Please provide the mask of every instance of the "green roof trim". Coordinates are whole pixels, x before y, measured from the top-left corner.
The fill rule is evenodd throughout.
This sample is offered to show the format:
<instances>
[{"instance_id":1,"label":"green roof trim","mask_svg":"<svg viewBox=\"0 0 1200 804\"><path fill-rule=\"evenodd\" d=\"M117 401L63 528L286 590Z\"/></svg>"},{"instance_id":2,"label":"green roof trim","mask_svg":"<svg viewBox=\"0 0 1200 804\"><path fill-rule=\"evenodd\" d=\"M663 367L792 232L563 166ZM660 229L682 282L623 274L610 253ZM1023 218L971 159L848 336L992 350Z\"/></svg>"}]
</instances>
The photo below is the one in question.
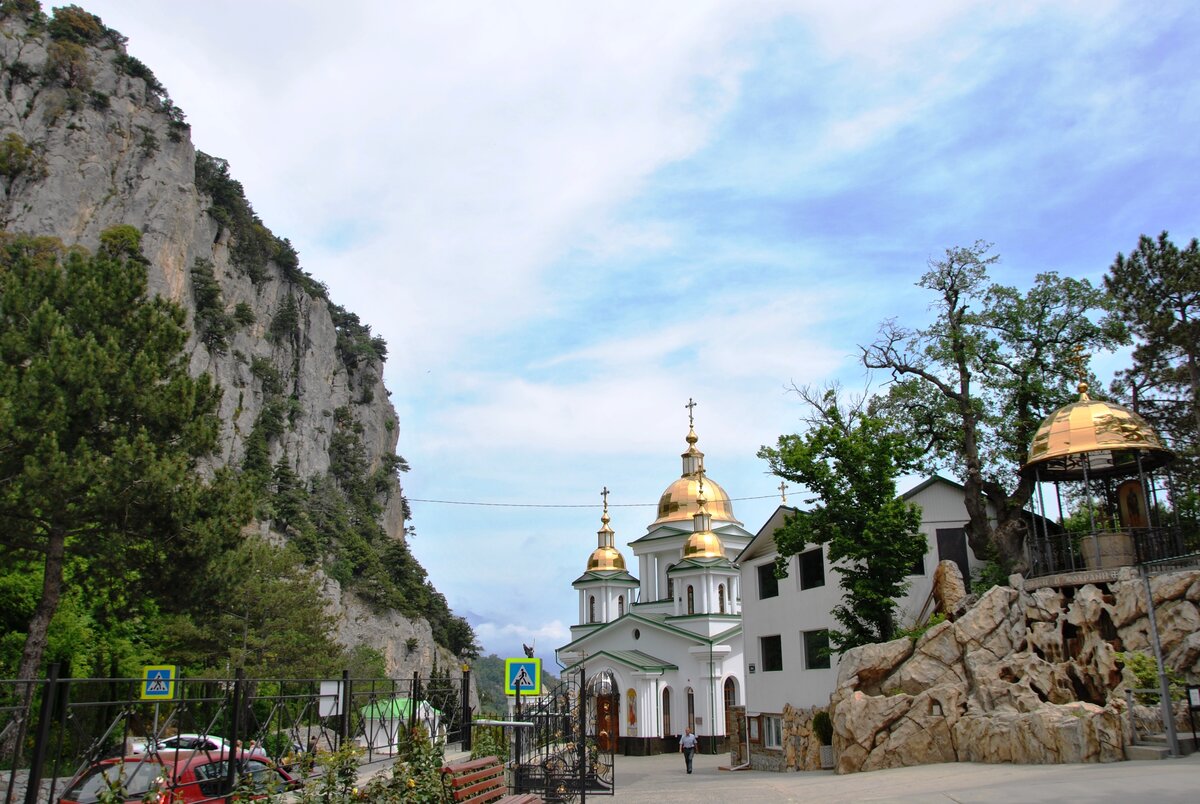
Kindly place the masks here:
<instances>
[{"instance_id":1,"label":"green roof trim","mask_svg":"<svg viewBox=\"0 0 1200 804\"><path fill-rule=\"evenodd\" d=\"M604 582L609 582L618 581L630 583L635 585L640 582L626 570L612 571L614 570L604 570L602 571L592 570L585 572L577 579L572 584L573 586L581 583L596 584Z\"/></svg>"},{"instance_id":2,"label":"green roof trim","mask_svg":"<svg viewBox=\"0 0 1200 804\"><path fill-rule=\"evenodd\" d=\"M613 661L641 671L649 672L654 671L678 670L679 666L637 650L629 650L627 651L600 651L576 662L566 667L562 672L564 674L576 669L581 665L589 661L593 661L599 657L605 657Z\"/></svg>"},{"instance_id":3,"label":"green roof trim","mask_svg":"<svg viewBox=\"0 0 1200 804\"><path fill-rule=\"evenodd\" d=\"M627 613L616 620L603 624L598 628L557 649L556 654L560 652L569 652L572 647L606 630L611 627L629 620L647 625L671 633L684 637L692 641L710 644L714 641L691 631L673 626L664 621L633 613Z\"/></svg>"}]
</instances>

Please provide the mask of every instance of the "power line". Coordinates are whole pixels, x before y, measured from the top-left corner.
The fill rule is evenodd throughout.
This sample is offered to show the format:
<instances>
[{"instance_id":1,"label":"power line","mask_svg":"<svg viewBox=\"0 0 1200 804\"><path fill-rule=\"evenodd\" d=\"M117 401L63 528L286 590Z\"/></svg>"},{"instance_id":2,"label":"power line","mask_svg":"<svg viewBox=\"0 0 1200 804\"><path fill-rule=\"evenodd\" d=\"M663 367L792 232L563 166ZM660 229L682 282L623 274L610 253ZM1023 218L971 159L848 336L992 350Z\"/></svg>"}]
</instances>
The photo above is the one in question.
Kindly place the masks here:
<instances>
[{"instance_id":1,"label":"power line","mask_svg":"<svg viewBox=\"0 0 1200 804\"><path fill-rule=\"evenodd\" d=\"M551 504L529 503L511 503L412 498L405 498L411 503L423 503L449 505L488 507L532 508L555 509L599 508L603 506L599 503L583 504ZM610 504L609 508L624 507L657 507L658 503ZM735 498L729 498L730 502L773 498L780 496L777 494Z\"/></svg>"}]
</instances>

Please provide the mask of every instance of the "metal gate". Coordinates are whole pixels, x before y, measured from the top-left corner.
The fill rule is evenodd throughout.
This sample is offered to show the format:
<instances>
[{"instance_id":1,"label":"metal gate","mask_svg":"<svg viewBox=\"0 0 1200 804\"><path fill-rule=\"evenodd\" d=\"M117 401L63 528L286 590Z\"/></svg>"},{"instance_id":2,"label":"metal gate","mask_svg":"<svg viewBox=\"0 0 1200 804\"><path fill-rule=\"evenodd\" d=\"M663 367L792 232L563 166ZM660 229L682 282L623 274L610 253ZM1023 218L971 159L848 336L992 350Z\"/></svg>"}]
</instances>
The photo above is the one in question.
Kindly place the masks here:
<instances>
[{"instance_id":1,"label":"metal gate","mask_svg":"<svg viewBox=\"0 0 1200 804\"><path fill-rule=\"evenodd\" d=\"M565 678L535 701L529 703L521 702L514 720L529 723L530 727L514 728L513 778L515 793L538 793L547 802L585 801L588 795L613 795L615 790L614 755L616 740L603 732L596 713L616 705L616 684L611 674L604 672L587 681L582 670L578 675Z\"/></svg>"}]
</instances>

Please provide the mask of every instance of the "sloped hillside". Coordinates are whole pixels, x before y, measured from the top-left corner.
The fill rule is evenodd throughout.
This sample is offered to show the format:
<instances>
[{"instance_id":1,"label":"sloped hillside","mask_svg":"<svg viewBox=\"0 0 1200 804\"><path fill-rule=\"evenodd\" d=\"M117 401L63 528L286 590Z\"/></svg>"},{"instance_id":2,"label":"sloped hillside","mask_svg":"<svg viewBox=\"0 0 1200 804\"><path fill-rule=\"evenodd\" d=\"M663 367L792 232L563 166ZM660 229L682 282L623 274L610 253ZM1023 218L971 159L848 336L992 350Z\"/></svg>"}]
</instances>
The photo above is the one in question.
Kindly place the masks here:
<instances>
[{"instance_id":1,"label":"sloped hillside","mask_svg":"<svg viewBox=\"0 0 1200 804\"><path fill-rule=\"evenodd\" d=\"M0 6L0 231L58 237L65 245L95 250L103 230L124 223L140 230L151 290L187 310L191 372L211 374L222 390L220 451L209 470L233 466L255 496L255 518L246 527L273 542L290 544L324 584L325 606L337 618L336 639L347 648L365 645L383 655L390 673L407 673L430 664L439 650L441 666L457 667L457 655L473 650L473 636L465 621L453 616L405 545L406 506L397 474L407 468L395 451L400 426L381 379L387 347L357 316L329 300L327 289L304 271L289 240L275 236L257 217L225 161L195 150L184 115L146 65L127 53L125 39L88 12L71 5L47 15L33 0L5 0Z\"/></svg>"}]
</instances>

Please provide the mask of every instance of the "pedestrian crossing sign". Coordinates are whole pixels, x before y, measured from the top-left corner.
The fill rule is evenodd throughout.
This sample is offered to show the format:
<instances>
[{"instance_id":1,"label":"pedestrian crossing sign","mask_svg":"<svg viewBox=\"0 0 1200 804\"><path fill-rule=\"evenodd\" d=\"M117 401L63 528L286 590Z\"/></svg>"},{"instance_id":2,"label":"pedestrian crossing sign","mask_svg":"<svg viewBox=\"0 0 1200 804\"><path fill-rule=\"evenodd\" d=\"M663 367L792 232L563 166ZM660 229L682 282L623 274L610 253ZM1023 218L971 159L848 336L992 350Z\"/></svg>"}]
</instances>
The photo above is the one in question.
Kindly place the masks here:
<instances>
[{"instance_id":1,"label":"pedestrian crossing sign","mask_svg":"<svg viewBox=\"0 0 1200 804\"><path fill-rule=\"evenodd\" d=\"M140 698L144 700L172 700L175 696L176 666L170 665L161 665L157 666L144 666Z\"/></svg>"},{"instance_id":2,"label":"pedestrian crossing sign","mask_svg":"<svg viewBox=\"0 0 1200 804\"><path fill-rule=\"evenodd\" d=\"M541 694L542 681L541 676L541 659L535 658L507 658L505 662L505 695L516 695L519 684L520 694L525 696Z\"/></svg>"}]
</instances>

